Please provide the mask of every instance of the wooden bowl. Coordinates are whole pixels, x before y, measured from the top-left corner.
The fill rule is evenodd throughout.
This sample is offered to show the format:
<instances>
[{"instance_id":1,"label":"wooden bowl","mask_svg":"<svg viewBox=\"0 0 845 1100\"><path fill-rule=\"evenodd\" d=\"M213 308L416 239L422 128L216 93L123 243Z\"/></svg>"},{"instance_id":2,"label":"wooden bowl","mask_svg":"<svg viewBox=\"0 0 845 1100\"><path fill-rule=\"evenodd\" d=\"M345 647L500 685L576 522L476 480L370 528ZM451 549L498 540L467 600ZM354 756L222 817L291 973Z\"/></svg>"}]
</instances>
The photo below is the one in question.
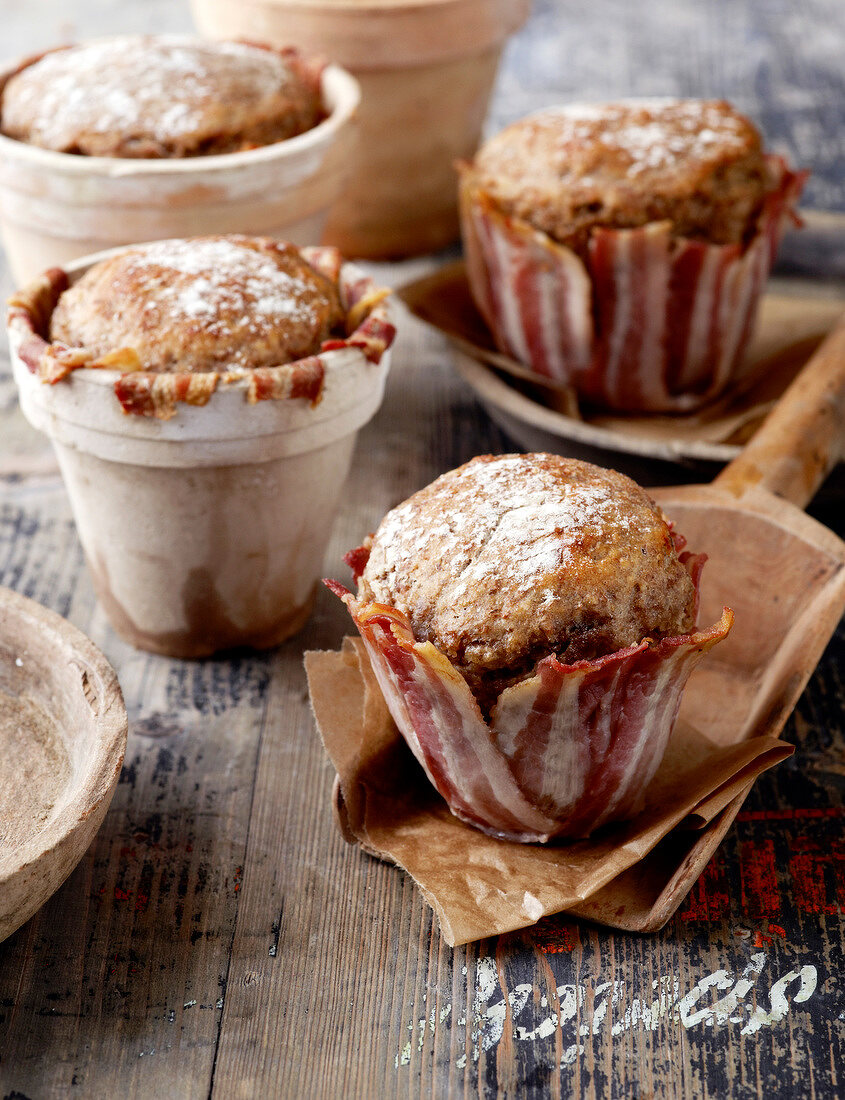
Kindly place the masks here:
<instances>
[{"instance_id":1,"label":"wooden bowl","mask_svg":"<svg viewBox=\"0 0 845 1100\"><path fill-rule=\"evenodd\" d=\"M126 744L128 721L117 676L105 658L87 637L57 614L9 590L0 588L0 942L31 917L66 879L88 848L108 809L119 776Z\"/></svg>"}]
</instances>

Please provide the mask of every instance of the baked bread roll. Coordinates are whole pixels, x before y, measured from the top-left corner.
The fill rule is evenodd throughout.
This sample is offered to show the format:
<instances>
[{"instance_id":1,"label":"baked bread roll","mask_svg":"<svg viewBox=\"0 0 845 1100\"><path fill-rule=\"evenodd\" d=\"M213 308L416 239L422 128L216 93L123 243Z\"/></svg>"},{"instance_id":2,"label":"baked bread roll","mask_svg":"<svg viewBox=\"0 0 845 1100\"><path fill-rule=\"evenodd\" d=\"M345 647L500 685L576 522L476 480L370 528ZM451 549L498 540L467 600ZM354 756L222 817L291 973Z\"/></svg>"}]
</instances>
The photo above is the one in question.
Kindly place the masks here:
<instances>
[{"instance_id":1,"label":"baked bread roll","mask_svg":"<svg viewBox=\"0 0 845 1100\"><path fill-rule=\"evenodd\" d=\"M549 382L573 388L582 399L607 408L634 412L687 411L713 399L742 375L742 360L766 277L806 176L791 171L782 158L764 153L760 134L749 120L721 100L632 100L617 103L555 107L520 120L489 140L461 171L462 230L471 292L500 349Z\"/></svg>"},{"instance_id":2,"label":"baked bread roll","mask_svg":"<svg viewBox=\"0 0 845 1100\"><path fill-rule=\"evenodd\" d=\"M374 535L347 557L358 581L357 596L329 581L347 605L362 638L391 715L432 782L457 817L492 834L524 842L587 835L601 825L636 814L663 755L688 677L701 655L728 634L733 614L726 608L719 623L704 632L696 627L699 575L705 558L684 551L684 542L648 495L626 476L581 462L548 454L481 456L441 477L388 514Z\"/></svg>"},{"instance_id":3,"label":"baked bread roll","mask_svg":"<svg viewBox=\"0 0 845 1100\"><path fill-rule=\"evenodd\" d=\"M225 367L251 369L286 363L314 354L344 318L335 283L305 260L297 247L263 238L222 236L159 241L126 249L94 265L60 297L50 320L50 340L88 349L95 357L106 356L117 348L131 348L147 372L205 372Z\"/></svg>"},{"instance_id":4,"label":"baked bread roll","mask_svg":"<svg viewBox=\"0 0 845 1100\"><path fill-rule=\"evenodd\" d=\"M482 456L441 477L385 516L372 540L368 562L359 581L359 599L389 604L408 617L415 639L432 642L464 676L483 712L488 713L504 688L533 673L538 662L552 653L564 663L595 659L648 639L687 633L695 626L696 590L688 571L679 560L668 522L643 490L623 474L559 456L541 455Z\"/></svg>"},{"instance_id":5,"label":"baked bread roll","mask_svg":"<svg viewBox=\"0 0 845 1100\"><path fill-rule=\"evenodd\" d=\"M207 42L185 36L115 36L52 51L24 68L7 82L0 104L0 130L8 136L46 149L67 153L124 158L173 158L236 152L284 140L314 127L324 115L319 89L322 62L308 62L292 49L279 51L237 42Z\"/></svg>"},{"instance_id":6,"label":"baked bread roll","mask_svg":"<svg viewBox=\"0 0 845 1100\"><path fill-rule=\"evenodd\" d=\"M773 186L758 130L725 101L666 100L633 100L605 105L573 105L549 109L514 124L489 140L478 154L474 166L477 182L505 214L517 216L583 255L593 228L633 228L652 222L670 221L672 235L718 244L743 243L754 230L765 194Z\"/></svg>"},{"instance_id":7,"label":"baked bread roll","mask_svg":"<svg viewBox=\"0 0 845 1100\"><path fill-rule=\"evenodd\" d=\"M242 389L250 405L266 400L305 399L315 406L321 399L327 371L325 355L348 348L357 349L370 363L377 364L396 333L389 319L388 289L380 288L332 247L299 247L273 239L232 235L158 241L109 253L72 280L63 269L52 269L9 299L8 324L15 328L19 359L43 382L57 384L83 368L115 372L114 390L123 412L164 419L177 415L177 404L206 405L220 385Z\"/></svg>"}]
</instances>

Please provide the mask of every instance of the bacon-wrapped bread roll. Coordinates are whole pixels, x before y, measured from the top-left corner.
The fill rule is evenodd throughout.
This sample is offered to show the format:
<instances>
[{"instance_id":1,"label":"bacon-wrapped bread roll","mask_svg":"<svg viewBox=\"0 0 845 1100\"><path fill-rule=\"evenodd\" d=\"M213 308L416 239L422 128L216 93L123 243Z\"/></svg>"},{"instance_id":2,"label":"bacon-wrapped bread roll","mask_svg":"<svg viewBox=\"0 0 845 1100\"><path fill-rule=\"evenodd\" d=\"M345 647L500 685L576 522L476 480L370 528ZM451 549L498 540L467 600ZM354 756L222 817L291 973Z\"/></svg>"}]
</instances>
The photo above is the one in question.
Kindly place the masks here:
<instances>
[{"instance_id":1,"label":"bacon-wrapped bread roll","mask_svg":"<svg viewBox=\"0 0 845 1100\"><path fill-rule=\"evenodd\" d=\"M728 608L710 629L697 629L698 581L704 557L683 551L684 541L645 492L621 474L555 455L482 456L444 475L388 514L373 537L347 557L359 583L356 597L334 582L329 585L344 600L363 639L390 713L422 766L455 815L488 833L522 841L585 836L603 824L631 816L641 807L643 794L663 756L688 676L701 656L728 633L733 616Z\"/></svg>"},{"instance_id":2,"label":"bacon-wrapped bread roll","mask_svg":"<svg viewBox=\"0 0 845 1100\"><path fill-rule=\"evenodd\" d=\"M348 347L360 349L367 361L377 364L396 334L387 314L388 291L377 287L357 268L343 263L339 251L330 247L302 247L264 237L225 235L157 241L115 251L87 270L71 287L64 271L54 268L9 300L9 326L18 356L43 382L56 384L81 367L121 371L113 389L125 413L165 419L175 416L178 403L205 406L220 385L245 384L249 403L303 397L315 404L321 399L329 354Z\"/></svg>"},{"instance_id":3,"label":"bacon-wrapped bread roll","mask_svg":"<svg viewBox=\"0 0 845 1100\"><path fill-rule=\"evenodd\" d=\"M550 108L515 123L485 143L472 164L461 167L462 229L471 291L500 348L545 379L573 387L584 399L619 411L685 411L712 399L741 375L743 354L753 327L758 302L782 234L803 186L805 173L793 173L782 158L764 153L755 126L723 101L631 100L618 103Z\"/></svg>"}]
</instances>

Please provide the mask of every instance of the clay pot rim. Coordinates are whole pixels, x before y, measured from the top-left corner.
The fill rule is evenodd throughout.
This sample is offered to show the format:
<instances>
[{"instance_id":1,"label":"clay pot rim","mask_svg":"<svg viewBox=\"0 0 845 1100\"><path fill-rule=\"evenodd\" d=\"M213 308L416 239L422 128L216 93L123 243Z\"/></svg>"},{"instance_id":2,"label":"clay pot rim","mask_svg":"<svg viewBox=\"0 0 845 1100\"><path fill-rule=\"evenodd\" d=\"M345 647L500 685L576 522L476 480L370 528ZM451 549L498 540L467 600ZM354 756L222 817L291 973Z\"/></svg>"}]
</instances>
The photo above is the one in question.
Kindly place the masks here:
<instances>
[{"instance_id":1,"label":"clay pot rim","mask_svg":"<svg viewBox=\"0 0 845 1100\"><path fill-rule=\"evenodd\" d=\"M361 94L360 84L352 74L337 64L328 64L321 75L321 95L329 111L327 117L309 130L288 139L245 151L192 157L155 159L88 156L45 149L0 133L0 159L14 160L70 177L97 176L110 178L177 179L194 175L213 175L240 169L246 170L278 160L294 160L298 155L304 156L334 140L338 132L352 120L360 104ZM0 90L8 79L23 67L25 59L19 59L0 69Z\"/></svg>"},{"instance_id":2,"label":"clay pot rim","mask_svg":"<svg viewBox=\"0 0 845 1100\"><path fill-rule=\"evenodd\" d=\"M392 8L404 12L418 10L421 15L431 9L452 7L456 8L476 6L480 3L492 6L491 0L357 0L353 10L355 14L360 13L367 14L371 12L388 13ZM349 0L262 0L265 4L287 8L310 9L318 10L327 9L337 9L346 12L350 10Z\"/></svg>"},{"instance_id":3,"label":"clay pot rim","mask_svg":"<svg viewBox=\"0 0 845 1100\"><path fill-rule=\"evenodd\" d=\"M163 443L188 445L230 444L239 440L313 433L318 428L327 443L343 432L346 421L368 407L390 369L392 343L387 346L377 364L370 361L360 347L348 346L318 353L325 369L323 395L315 406L303 399L264 400L252 405L245 400L250 378L244 377L230 383L220 384L203 407L180 403L172 420L124 414L113 390L122 371L87 367L74 369L69 378L50 386L42 382L21 363L18 353L19 339L28 335L19 318L13 317L7 327L13 370L20 394L49 418L98 435L155 445ZM92 265L134 246L123 245L71 261L63 268L72 286ZM341 270L357 275L366 275L359 266L344 260ZM379 307L390 310L389 300Z\"/></svg>"},{"instance_id":4,"label":"clay pot rim","mask_svg":"<svg viewBox=\"0 0 845 1100\"><path fill-rule=\"evenodd\" d=\"M0 866L0 889L32 868L35 863L72 842L73 834L84 827L90 816L109 803L120 774L127 742L128 718L116 672L98 647L80 630L55 612L7 588L0 588L0 608L5 613L0 619L0 642L5 640L4 625L9 612L13 621L47 636L51 650L55 649L59 660L67 664L67 650L79 659L79 673L95 675L97 698L104 708L98 712L92 710L95 733L93 758L87 762L83 774L71 773L74 790L57 815L34 836L16 849L13 862ZM66 744L74 732L72 726L65 726ZM83 848L73 862L74 867L84 853Z\"/></svg>"},{"instance_id":5,"label":"clay pot rim","mask_svg":"<svg viewBox=\"0 0 845 1100\"><path fill-rule=\"evenodd\" d=\"M147 243L161 244L167 241L156 240L152 242L138 242L134 244L122 245L85 256L64 265L62 269L68 277L69 287L73 285L96 264L135 247L141 247ZM326 368L327 377L341 369L347 373L355 366L366 367L368 363L363 351L355 346L318 352ZM115 382L125 372L103 368L81 367L72 371L71 380L103 387L112 388ZM211 400L227 393L242 393L248 388L248 378L244 377L220 387L212 396ZM366 278L375 285L374 281L358 264L344 259L341 269ZM382 357L390 357L392 345L385 349ZM184 405L186 412L194 406Z\"/></svg>"},{"instance_id":6,"label":"clay pot rim","mask_svg":"<svg viewBox=\"0 0 845 1100\"><path fill-rule=\"evenodd\" d=\"M250 9L259 10L274 26L266 36L275 42L288 33L280 30L288 19L306 29L299 31L299 39L314 44L358 74L444 64L502 49L507 39L524 24L530 12L531 0L357 0L353 5L346 0L251 0ZM209 36L222 40L249 33L245 15L232 15L238 0L215 0L211 12L205 13L205 0L191 0L195 23ZM219 6L229 7L222 28L213 11Z\"/></svg>"}]
</instances>

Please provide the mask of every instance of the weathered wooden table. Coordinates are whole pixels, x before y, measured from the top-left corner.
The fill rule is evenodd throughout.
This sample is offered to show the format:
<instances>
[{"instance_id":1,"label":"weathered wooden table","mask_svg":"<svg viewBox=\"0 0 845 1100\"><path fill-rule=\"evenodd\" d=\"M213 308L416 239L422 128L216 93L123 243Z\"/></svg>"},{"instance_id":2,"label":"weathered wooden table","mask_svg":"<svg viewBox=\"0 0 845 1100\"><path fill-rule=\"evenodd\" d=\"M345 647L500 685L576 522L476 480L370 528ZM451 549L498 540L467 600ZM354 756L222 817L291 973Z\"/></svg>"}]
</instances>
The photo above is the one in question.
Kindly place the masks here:
<instances>
[{"instance_id":1,"label":"weathered wooden table","mask_svg":"<svg viewBox=\"0 0 845 1100\"><path fill-rule=\"evenodd\" d=\"M332 778L307 705L302 649L337 647L346 627L341 606L325 592L304 634L271 654L191 663L146 656L118 640L95 601L50 450L18 414L6 358L0 360L0 581L64 614L99 643L119 672L132 722L125 768L101 834L76 871L43 910L0 948L0 1097L247 1097L550 1096L833 1097L845 1095L845 768L843 634L833 641L786 731L797 755L758 782L736 824L675 918L657 935L640 938L562 919L547 920L531 931L453 950L443 944L429 911L405 875L346 846L334 828L329 806ZM817 172L806 201L830 212L845 211L842 43L845 15L838 0L813 0L801 6L715 0L639 4L602 0L591 7L544 1L508 52L493 111L494 127L555 99L637 93L725 94L754 114L776 141ZM325 566L328 575L346 576L339 556L375 525L385 510L442 471L480 452L513 449L454 375L442 340L405 316L384 410L363 433ZM0 52L10 56L77 34L189 27L187 13L169 0L23 4L0 0ZM831 276L845 273L837 218L819 218L787 258L791 271ZM842 477L830 483L814 514L844 534ZM377 271L397 283L433 266L428 259Z\"/></svg>"}]
</instances>

